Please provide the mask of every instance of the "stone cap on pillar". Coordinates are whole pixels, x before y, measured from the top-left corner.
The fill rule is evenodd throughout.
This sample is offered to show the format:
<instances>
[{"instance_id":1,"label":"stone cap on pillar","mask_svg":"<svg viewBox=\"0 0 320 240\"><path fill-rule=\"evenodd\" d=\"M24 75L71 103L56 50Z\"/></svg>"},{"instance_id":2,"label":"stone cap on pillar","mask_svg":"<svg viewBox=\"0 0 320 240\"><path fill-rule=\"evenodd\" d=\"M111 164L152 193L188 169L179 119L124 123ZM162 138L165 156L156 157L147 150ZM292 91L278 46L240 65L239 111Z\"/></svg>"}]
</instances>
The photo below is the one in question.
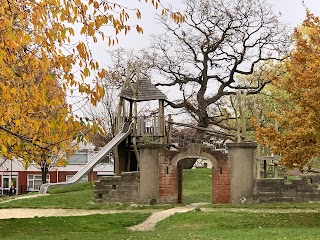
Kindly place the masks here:
<instances>
[{"instance_id":1,"label":"stone cap on pillar","mask_svg":"<svg viewBox=\"0 0 320 240\"><path fill-rule=\"evenodd\" d=\"M257 143L255 142L249 141L247 142L243 142L231 143L227 143L226 145L228 149L231 148L240 148L238 147L245 148L257 148Z\"/></svg>"}]
</instances>

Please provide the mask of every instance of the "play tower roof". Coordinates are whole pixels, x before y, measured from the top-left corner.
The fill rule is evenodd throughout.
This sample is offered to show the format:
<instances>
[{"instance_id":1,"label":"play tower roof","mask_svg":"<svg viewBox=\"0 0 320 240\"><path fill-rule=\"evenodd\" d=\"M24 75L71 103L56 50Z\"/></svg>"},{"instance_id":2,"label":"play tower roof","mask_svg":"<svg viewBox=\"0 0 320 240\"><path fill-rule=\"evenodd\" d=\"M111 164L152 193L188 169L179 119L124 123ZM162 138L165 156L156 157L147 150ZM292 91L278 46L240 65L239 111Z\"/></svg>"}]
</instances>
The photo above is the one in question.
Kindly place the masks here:
<instances>
[{"instance_id":1,"label":"play tower roof","mask_svg":"<svg viewBox=\"0 0 320 240\"><path fill-rule=\"evenodd\" d=\"M142 78L138 81L138 85L135 83L131 84L126 84L122 90L121 91L119 96L130 101L131 100L136 101L140 101L161 100L165 100L167 96L163 93L151 83L150 79L146 78Z\"/></svg>"}]
</instances>

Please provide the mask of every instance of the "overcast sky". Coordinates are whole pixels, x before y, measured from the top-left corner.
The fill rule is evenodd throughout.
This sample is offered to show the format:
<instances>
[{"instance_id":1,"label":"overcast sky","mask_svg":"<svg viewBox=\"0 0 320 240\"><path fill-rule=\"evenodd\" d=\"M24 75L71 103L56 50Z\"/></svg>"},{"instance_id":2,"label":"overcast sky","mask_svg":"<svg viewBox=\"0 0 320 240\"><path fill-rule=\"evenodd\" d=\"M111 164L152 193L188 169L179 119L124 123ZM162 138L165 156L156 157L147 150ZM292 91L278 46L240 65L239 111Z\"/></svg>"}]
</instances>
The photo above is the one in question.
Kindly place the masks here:
<instances>
[{"instance_id":1,"label":"overcast sky","mask_svg":"<svg viewBox=\"0 0 320 240\"><path fill-rule=\"evenodd\" d=\"M149 45L150 34L156 34L161 33L161 26L157 23L156 16L157 11L150 4L146 4L143 0L139 4L138 0L136 0L129 3L125 0L125 5L132 4L132 7L136 7L140 9L142 13L142 20L138 23L144 28L144 33L143 35L136 33L133 29L128 35L124 36L120 35L119 37L120 43L113 47L109 47L104 43L100 43L98 47L96 46L97 51L95 51L96 58L104 65L110 61L107 56L106 51L121 47L129 49L133 49L138 50ZM302 0L265 0L274 6L275 13L281 12L281 20L289 25L292 29L303 21L305 17L305 8L302 3ZM306 6L313 12L318 15L320 15L320 0L304 0ZM164 0L160 2L165 2ZM119 0L120 2L123 0ZM170 2L169 0L166 2Z\"/></svg>"},{"instance_id":2,"label":"overcast sky","mask_svg":"<svg viewBox=\"0 0 320 240\"><path fill-rule=\"evenodd\" d=\"M304 20L305 16L305 9L302 3L302 0L268 0L273 6L274 4L274 9L281 12L283 21L288 23L293 27L294 27L299 24ZM318 15L320 15L320 1L318 0L304 0L305 5L314 13Z\"/></svg>"},{"instance_id":3,"label":"overcast sky","mask_svg":"<svg viewBox=\"0 0 320 240\"><path fill-rule=\"evenodd\" d=\"M142 15L143 17L140 23L144 29L144 35L139 35L133 32L131 32L126 38L122 38L119 46L128 47L132 47L136 48L148 42L149 36L151 34L159 32L161 27L157 23L155 19L156 15L156 11L149 5L141 4ZM302 0L265 0L273 5L275 13L281 12L281 20L289 25L293 28L299 24L304 20L305 16L305 8L303 5ZM320 0L304 0L305 5L313 12L318 15L320 15ZM137 39L134 41L130 40Z\"/></svg>"},{"instance_id":4,"label":"overcast sky","mask_svg":"<svg viewBox=\"0 0 320 240\"><path fill-rule=\"evenodd\" d=\"M161 33L161 26L157 24L156 17L156 13L160 13L152 7L150 3L146 4L145 1L138 2L138 0L117 0L118 2L122 2L127 6L140 9L142 13L142 20L138 23L144 28L144 35L138 34L133 30L126 36L119 36L120 43L113 47L108 47L106 43L99 43L92 48L95 58L99 61L100 65L105 66L111 64L110 58L106 52L115 48L123 47L123 48L139 50L140 49L148 46L151 33L152 34L156 34ZM281 12L281 20L289 25L292 29L303 21L305 17L305 8L303 5L301 0L265 0L274 6L274 12L277 13ZM320 16L320 0L304 0L305 5L314 13ZM171 2L179 5L180 0L161 0L161 2Z\"/></svg>"},{"instance_id":5,"label":"overcast sky","mask_svg":"<svg viewBox=\"0 0 320 240\"><path fill-rule=\"evenodd\" d=\"M156 19L156 14L161 12L155 9L151 4L151 0L147 4L145 1L131 0L132 1L124 0L117 0L117 2L121 3L130 8L140 8L142 15L142 19L137 23L144 28L144 34L138 34L134 29L125 36L122 34L118 35L119 43L112 47L108 46L106 42L99 42L91 46L94 58L98 61L100 65L105 67L111 63L110 57L107 52L120 47L128 49L133 49L137 51L148 46L150 42L150 34L159 34L163 31L161 26ZM306 11L302 0L265 0L269 3L274 6L274 13L281 13L281 21L287 24L292 29L304 20ZM314 13L320 17L320 0L304 0L304 4ZM161 0L162 3L171 2L178 6L180 5L181 0ZM136 20L131 13L130 19Z\"/></svg>"}]
</instances>

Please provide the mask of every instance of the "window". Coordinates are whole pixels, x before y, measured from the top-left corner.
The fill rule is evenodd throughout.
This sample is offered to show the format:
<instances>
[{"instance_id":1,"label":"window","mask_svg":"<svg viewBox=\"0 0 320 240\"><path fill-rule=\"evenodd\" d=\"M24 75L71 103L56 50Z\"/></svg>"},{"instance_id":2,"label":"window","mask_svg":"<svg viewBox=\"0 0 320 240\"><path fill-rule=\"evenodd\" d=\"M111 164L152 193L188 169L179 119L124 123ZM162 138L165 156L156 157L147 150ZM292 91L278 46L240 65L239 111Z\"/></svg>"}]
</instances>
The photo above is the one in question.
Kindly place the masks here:
<instances>
[{"instance_id":1,"label":"window","mask_svg":"<svg viewBox=\"0 0 320 240\"><path fill-rule=\"evenodd\" d=\"M3 186L1 187L5 188L9 188L9 177L4 177L3 180Z\"/></svg>"},{"instance_id":2,"label":"window","mask_svg":"<svg viewBox=\"0 0 320 240\"><path fill-rule=\"evenodd\" d=\"M39 191L42 184L42 175L28 175L28 185L29 191ZM50 180L50 175L47 174L46 176L46 180L49 184Z\"/></svg>"},{"instance_id":3,"label":"window","mask_svg":"<svg viewBox=\"0 0 320 240\"><path fill-rule=\"evenodd\" d=\"M2 179L2 183L0 191L0 195L1 194L1 190L2 190L2 194L9 194L9 190L11 186L14 186L17 191L17 176L12 176L12 178L9 176L3 176Z\"/></svg>"},{"instance_id":4,"label":"window","mask_svg":"<svg viewBox=\"0 0 320 240\"><path fill-rule=\"evenodd\" d=\"M69 157L68 162L70 164L85 164L87 163L88 155L87 153L78 153Z\"/></svg>"},{"instance_id":5,"label":"window","mask_svg":"<svg viewBox=\"0 0 320 240\"><path fill-rule=\"evenodd\" d=\"M88 182L88 175L87 175L83 177L82 177L80 181L78 182L80 183L84 182ZM66 181L68 181L75 175L66 175Z\"/></svg>"}]
</instances>

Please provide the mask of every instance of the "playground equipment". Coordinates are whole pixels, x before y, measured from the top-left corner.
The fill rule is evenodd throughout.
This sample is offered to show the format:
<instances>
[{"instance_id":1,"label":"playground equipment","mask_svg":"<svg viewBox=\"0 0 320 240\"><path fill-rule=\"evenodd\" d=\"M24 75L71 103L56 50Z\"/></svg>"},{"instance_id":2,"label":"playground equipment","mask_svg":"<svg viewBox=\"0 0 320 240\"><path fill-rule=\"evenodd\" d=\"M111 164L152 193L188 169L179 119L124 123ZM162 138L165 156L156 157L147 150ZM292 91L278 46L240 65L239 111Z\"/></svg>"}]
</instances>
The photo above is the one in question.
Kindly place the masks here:
<instances>
[{"instance_id":1,"label":"playground equipment","mask_svg":"<svg viewBox=\"0 0 320 240\"><path fill-rule=\"evenodd\" d=\"M52 187L57 187L68 186L74 184L78 182L85 176L103 159L104 159L111 150L120 143L129 135L131 130L131 126L129 122L125 122L123 126L121 131L105 146L79 171L68 181L65 182L51 183L42 184L39 192L40 194L44 194Z\"/></svg>"},{"instance_id":2,"label":"playground equipment","mask_svg":"<svg viewBox=\"0 0 320 240\"><path fill-rule=\"evenodd\" d=\"M116 146L114 153L115 163L115 175L120 175L121 172L135 171L139 170L140 156L139 146L147 141L160 144L168 144L168 134L165 128L164 107L165 95L151 83L150 79L145 77L141 77L139 71L136 71L132 74L128 74L128 76L125 80L120 93L119 96L118 114L116 120L116 130L119 130L125 120L132 122L132 132L127 143L123 143ZM146 102L149 101L158 101L159 106L158 109L158 114L151 117L139 116L138 111L138 104L142 102Z\"/></svg>"},{"instance_id":3,"label":"playground equipment","mask_svg":"<svg viewBox=\"0 0 320 240\"><path fill-rule=\"evenodd\" d=\"M261 149L255 142L245 142L245 123L242 113L245 109L244 100L245 94L238 94L238 105L234 104L235 109L239 109L237 138L237 143L227 143L227 151L194 142L172 148L171 128L173 124L193 128L224 139L233 138L236 136L219 131L207 129L186 124L175 123L171 120L165 122L164 111L164 103L166 96L152 84L150 80L142 77L136 72L133 80L132 75L125 80L119 96L118 115L116 119L116 129L118 133L89 163L67 182L63 183L45 184L41 186L40 193L46 193L49 187L64 186L76 183L92 169L109 151L113 150L115 161L115 176L101 177L94 185L94 196L98 202L133 202L154 204L159 202L168 203L180 203L182 199L182 166L181 162L187 159L194 159L203 158L212 162L212 203L249 203L255 201L320 201L320 191L317 186L320 182L320 174L301 176L301 180L292 180L290 184L286 183L289 179L278 178L277 161L273 161L274 179L260 178L260 162L256 160L256 152L258 160L263 160L264 165L264 178L266 174L266 164L267 158L260 155ZM142 102L155 100L159 101L159 107L152 116L142 116L138 114L138 104Z\"/></svg>"},{"instance_id":4,"label":"playground equipment","mask_svg":"<svg viewBox=\"0 0 320 240\"><path fill-rule=\"evenodd\" d=\"M166 145L168 142L168 138L165 130L164 109L164 101L167 97L161 91L154 86L148 78L140 78L139 72L133 72L133 75L128 73L128 77L125 80L119 96L120 97L118 110L118 114L116 118L116 136L101 150L97 154L93 159L89 162L68 181L64 182L43 184L40 189L40 193L47 194L48 189L52 187L68 186L78 182L85 176L112 150L115 160L115 175L118 176L123 172L130 172L139 170L140 155L139 144L143 143L150 136L154 142ZM157 116L147 118L144 116L138 116L137 107L138 102L150 101L153 100L159 100L159 115ZM135 81L132 84L133 77ZM126 111L128 107L130 111Z\"/></svg>"},{"instance_id":5,"label":"playground equipment","mask_svg":"<svg viewBox=\"0 0 320 240\"><path fill-rule=\"evenodd\" d=\"M95 157L67 182L62 183L44 184L41 186L40 193L46 193L50 187L68 186L77 182L92 170L94 166L106 156L109 151L113 150L115 176L101 177L94 185L94 195L97 201L104 202L127 202L154 203L162 202L167 203L174 203L181 202L182 194L182 165L178 163L187 159L192 159L205 158L212 162L212 182L212 203L225 203L230 201L230 169L228 155L222 150L217 150L202 144L194 144L183 147L178 147L172 148L170 140L170 130L172 126L172 121L167 127L164 115L164 103L167 97L161 91L154 86L148 78L141 77L138 71L128 75L125 80L119 96L118 114L116 118L116 137L109 142ZM153 112L152 116L143 116L139 115L138 104L146 101L158 101L158 109ZM211 134L228 137L228 135L221 132L212 130ZM197 129L200 130L209 130L207 129Z\"/></svg>"}]
</instances>

